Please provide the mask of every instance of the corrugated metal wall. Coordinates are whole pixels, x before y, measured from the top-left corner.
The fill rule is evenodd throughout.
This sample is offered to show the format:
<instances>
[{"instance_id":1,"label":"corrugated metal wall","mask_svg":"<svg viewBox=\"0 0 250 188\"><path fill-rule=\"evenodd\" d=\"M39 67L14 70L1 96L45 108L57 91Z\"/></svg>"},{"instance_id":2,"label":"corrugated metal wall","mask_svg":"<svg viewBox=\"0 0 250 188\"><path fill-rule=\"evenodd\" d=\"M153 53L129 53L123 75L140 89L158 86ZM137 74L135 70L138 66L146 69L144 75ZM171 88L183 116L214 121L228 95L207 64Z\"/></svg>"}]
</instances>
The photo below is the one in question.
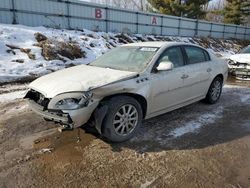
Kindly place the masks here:
<instances>
[{"instance_id":1,"label":"corrugated metal wall","mask_svg":"<svg viewBox=\"0 0 250 188\"><path fill-rule=\"evenodd\" d=\"M76 0L0 0L0 23L16 23L31 26L45 26L57 28L83 29L85 28L90 30L112 32L116 32L137 33L144 34L180 36L201 36L205 37L209 36L217 38L229 38L250 39L250 28L242 26L220 24L203 21L158 14L154 14L142 12L138 12L110 7L107 7L102 5L83 2Z\"/></svg>"}]
</instances>

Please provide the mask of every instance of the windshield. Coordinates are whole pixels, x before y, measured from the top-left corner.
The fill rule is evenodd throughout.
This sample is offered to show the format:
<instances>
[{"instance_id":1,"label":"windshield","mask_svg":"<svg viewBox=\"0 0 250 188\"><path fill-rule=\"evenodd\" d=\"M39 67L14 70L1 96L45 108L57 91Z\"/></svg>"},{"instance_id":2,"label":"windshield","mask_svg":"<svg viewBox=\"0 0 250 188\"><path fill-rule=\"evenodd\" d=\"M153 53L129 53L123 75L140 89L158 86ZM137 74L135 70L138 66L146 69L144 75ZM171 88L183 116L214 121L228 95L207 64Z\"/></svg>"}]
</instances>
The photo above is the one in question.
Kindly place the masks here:
<instances>
[{"instance_id":1,"label":"windshield","mask_svg":"<svg viewBox=\"0 0 250 188\"><path fill-rule=\"evenodd\" d=\"M113 49L107 53L101 56L97 59L88 65L94 66L108 68L126 71L136 72L140 72L144 70L155 54L157 52L158 48L152 47L119 47Z\"/></svg>"},{"instance_id":2,"label":"windshield","mask_svg":"<svg viewBox=\"0 0 250 188\"><path fill-rule=\"evenodd\" d=\"M250 53L250 46L247 46L247 47L241 50L240 53Z\"/></svg>"}]
</instances>

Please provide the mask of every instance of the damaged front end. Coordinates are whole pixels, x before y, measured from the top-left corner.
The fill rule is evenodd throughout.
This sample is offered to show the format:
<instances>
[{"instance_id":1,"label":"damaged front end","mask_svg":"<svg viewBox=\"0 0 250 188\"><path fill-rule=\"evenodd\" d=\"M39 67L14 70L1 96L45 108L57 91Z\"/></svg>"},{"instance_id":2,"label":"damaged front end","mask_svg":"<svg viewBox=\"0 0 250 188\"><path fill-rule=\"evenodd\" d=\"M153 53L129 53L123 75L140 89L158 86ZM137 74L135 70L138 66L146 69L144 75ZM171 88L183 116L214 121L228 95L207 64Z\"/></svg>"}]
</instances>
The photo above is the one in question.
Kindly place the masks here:
<instances>
[{"instance_id":1,"label":"damaged front end","mask_svg":"<svg viewBox=\"0 0 250 188\"><path fill-rule=\"evenodd\" d=\"M45 98L45 96L37 91L31 89L31 90L28 91L24 98L28 99L31 109L36 113L40 115L47 121L52 121L66 127L73 128L72 122L73 124L73 122L71 118L68 113L65 113L61 110L56 110L48 109L48 106L51 100L52 99Z\"/></svg>"},{"instance_id":2,"label":"damaged front end","mask_svg":"<svg viewBox=\"0 0 250 188\"><path fill-rule=\"evenodd\" d=\"M236 79L243 80L250 80L250 64L248 63L243 63L231 60L228 61L229 72L231 75L236 77Z\"/></svg>"},{"instance_id":3,"label":"damaged front end","mask_svg":"<svg viewBox=\"0 0 250 188\"><path fill-rule=\"evenodd\" d=\"M58 123L62 126L60 130L66 130L75 128L83 125L88 122L91 115L96 107L98 102L91 99L91 94L84 92L72 92L60 94L56 96L51 99L47 98L41 93L35 90L30 89L24 98L29 99L29 104L32 110L36 113L42 116L45 120L50 121L54 121L52 122Z\"/></svg>"}]
</instances>

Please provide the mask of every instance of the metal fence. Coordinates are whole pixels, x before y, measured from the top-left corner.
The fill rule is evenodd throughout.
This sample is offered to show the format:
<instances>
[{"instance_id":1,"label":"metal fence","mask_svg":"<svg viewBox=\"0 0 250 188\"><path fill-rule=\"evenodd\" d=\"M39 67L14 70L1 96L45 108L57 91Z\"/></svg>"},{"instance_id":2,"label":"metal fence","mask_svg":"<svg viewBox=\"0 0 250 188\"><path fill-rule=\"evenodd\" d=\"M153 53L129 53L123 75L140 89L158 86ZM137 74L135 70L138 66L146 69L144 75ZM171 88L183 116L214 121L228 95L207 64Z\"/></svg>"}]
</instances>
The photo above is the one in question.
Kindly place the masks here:
<instances>
[{"instance_id":1,"label":"metal fence","mask_svg":"<svg viewBox=\"0 0 250 188\"><path fill-rule=\"evenodd\" d=\"M98 4L89 3L76 0L0 0L0 23L6 23L21 24L31 26L44 26L57 28L78 29L87 29L97 31L134 33L158 35L180 36L184 36L188 37L197 36L220 38L227 38L250 39L250 28L237 25L215 23L191 19L180 17L170 16L159 14L155 14L144 12L139 12L111 7Z\"/></svg>"}]
</instances>

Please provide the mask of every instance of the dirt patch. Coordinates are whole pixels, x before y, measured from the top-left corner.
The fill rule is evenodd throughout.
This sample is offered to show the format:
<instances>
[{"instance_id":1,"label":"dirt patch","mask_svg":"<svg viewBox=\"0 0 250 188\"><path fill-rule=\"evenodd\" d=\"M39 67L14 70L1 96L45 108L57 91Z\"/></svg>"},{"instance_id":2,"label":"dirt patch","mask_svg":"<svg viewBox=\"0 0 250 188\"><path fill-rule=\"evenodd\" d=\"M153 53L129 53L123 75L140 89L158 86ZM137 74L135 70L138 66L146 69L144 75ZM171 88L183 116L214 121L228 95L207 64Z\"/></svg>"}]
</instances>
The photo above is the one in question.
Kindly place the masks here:
<instances>
[{"instance_id":1,"label":"dirt patch","mask_svg":"<svg viewBox=\"0 0 250 188\"><path fill-rule=\"evenodd\" d=\"M35 55L31 53L31 49L27 48L21 48L20 50L21 52L26 53L29 58L30 59L35 60Z\"/></svg>"},{"instance_id":2,"label":"dirt patch","mask_svg":"<svg viewBox=\"0 0 250 188\"><path fill-rule=\"evenodd\" d=\"M39 77L41 76L37 75L33 75L29 74L31 75L19 78L16 78L15 80L3 82L0 82L0 87L3 86L11 84L22 84L29 83Z\"/></svg>"},{"instance_id":3,"label":"dirt patch","mask_svg":"<svg viewBox=\"0 0 250 188\"><path fill-rule=\"evenodd\" d=\"M64 62L68 60L67 59L73 60L78 58L82 58L85 57L86 53L83 51L81 49L77 43L71 42L61 42L49 40L47 40L39 43L39 45L42 49L42 56L47 60L54 60L56 59L64 61Z\"/></svg>"},{"instance_id":4,"label":"dirt patch","mask_svg":"<svg viewBox=\"0 0 250 188\"><path fill-rule=\"evenodd\" d=\"M121 34L116 35L115 37L119 39L119 41L126 44L127 43L133 43L134 41L130 38L132 37L130 37L126 34L121 33Z\"/></svg>"},{"instance_id":5,"label":"dirt patch","mask_svg":"<svg viewBox=\"0 0 250 188\"><path fill-rule=\"evenodd\" d=\"M30 59L35 60L35 55L31 53L31 49L27 48L21 48L17 46L8 44L5 45L9 48L11 48L5 51L8 53L12 53L13 55L17 55L16 54L15 50L20 50L22 52L27 54ZM17 60L12 61L15 62L23 63L25 61L20 62L20 59L19 61Z\"/></svg>"},{"instance_id":6,"label":"dirt patch","mask_svg":"<svg viewBox=\"0 0 250 188\"><path fill-rule=\"evenodd\" d=\"M68 60L66 59L73 60L79 58L87 57L86 56L86 52L82 51L78 43L71 40L64 42L51 39L48 38L44 35L40 33L35 33L35 37L38 43L39 44L34 44L34 46L37 46L42 48L42 55L45 59L46 60L61 60L65 62Z\"/></svg>"},{"instance_id":7,"label":"dirt patch","mask_svg":"<svg viewBox=\"0 0 250 188\"><path fill-rule=\"evenodd\" d=\"M11 62L24 63L24 59L14 59L16 60L12 60Z\"/></svg>"},{"instance_id":8,"label":"dirt patch","mask_svg":"<svg viewBox=\"0 0 250 188\"><path fill-rule=\"evenodd\" d=\"M6 44L7 47L13 50L18 49L20 49L20 47L14 45L8 44Z\"/></svg>"},{"instance_id":9,"label":"dirt patch","mask_svg":"<svg viewBox=\"0 0 250 188\"><path fill-rule=\"evenodd\" d=\"M35 38L38 42L46 41L48 38L44 35L38 32L39 33L36 33L34 34Z\"/></svg>"}]
</instances>

